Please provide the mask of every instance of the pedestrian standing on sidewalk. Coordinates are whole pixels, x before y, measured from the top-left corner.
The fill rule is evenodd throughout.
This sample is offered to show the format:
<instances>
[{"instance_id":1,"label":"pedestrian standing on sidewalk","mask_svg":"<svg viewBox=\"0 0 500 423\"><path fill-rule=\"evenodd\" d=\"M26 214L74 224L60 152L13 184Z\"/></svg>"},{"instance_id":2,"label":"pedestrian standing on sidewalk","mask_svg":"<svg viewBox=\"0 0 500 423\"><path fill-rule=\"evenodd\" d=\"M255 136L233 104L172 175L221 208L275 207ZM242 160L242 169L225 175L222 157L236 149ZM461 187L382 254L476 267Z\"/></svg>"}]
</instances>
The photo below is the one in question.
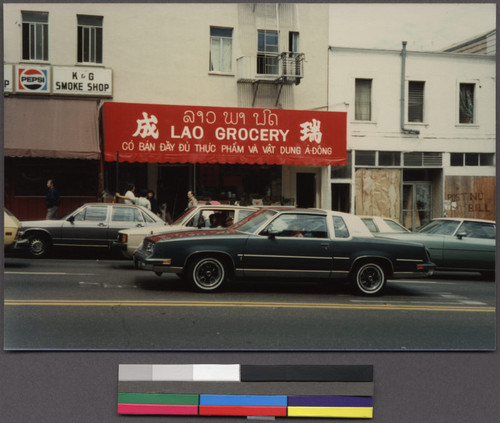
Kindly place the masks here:
<instances>
[{"instance_id":1,"label":"pedestrian standing on sidewalk","mask_svg":"<svg viewBox=\"0 0 500 423\"><path fill-rule=\"evenodd\" d=\"M197 206L198 205L198 201L194 195L192 191L188 191L187 195L188 201L188 205L186 210Z\"/></svg>"},{"instance_id":2,"label":"pedestrian standing on sidewalk","mask_svg":"<svg viewBox=\"0 0 500 423\"><path fill-rule=\"evenodd\" d=\"M123 199L125 204L137 204L137 198L135 195L135 186L134 184L130 184L127 186L127 190L124 196L117 192L115 197Z\"/></svg>"},{"instance_id":3,"label":"pedestrian standing on sidewalk","mask_svg":"<svg viewBox=\"0 0 500 423\"><path fill-rule=\"evenodd\" d=\"M47 209L46 219L51 220L56 219L57 211L60 204L60 196L55 188L54 181L50 178L47 182L47 186L48 190L45 202Z\"/></svg>"}]
</instances>

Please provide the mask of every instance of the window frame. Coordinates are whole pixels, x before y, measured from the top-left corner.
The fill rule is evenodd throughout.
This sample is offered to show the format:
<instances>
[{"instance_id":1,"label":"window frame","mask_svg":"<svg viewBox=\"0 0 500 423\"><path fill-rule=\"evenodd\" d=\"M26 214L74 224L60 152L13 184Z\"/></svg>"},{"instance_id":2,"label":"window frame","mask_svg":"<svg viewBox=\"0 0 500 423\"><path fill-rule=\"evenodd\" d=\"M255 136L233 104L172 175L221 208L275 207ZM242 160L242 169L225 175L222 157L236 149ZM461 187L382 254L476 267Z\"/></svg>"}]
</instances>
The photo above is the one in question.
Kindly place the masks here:
<instances>
[{"instance_id":1,"label":"window frame","mask_svg":"<svg viewBox=\"0 0 500 423\"><path fill-rule=\"evenodd\" d=\"M407 123L416 124L425 123L425 101L426 81L409 80L407 88ZM410 87L415 84L421 84L421 91L417 94L421 97L419 99L415 99L415 93L417 89ZM420 115L420 120L411 120L412 111L416 109L418 106L418 110L415 114Z\"/></svg>"},{"instance_id":2,"label":"window frame","mask_svg":"<svg viewBox=\"0 0 500 423\"><path fill-rule=\"evenodd\" d=\"M210 26L210 34L209 57L209 72L219 74L233 74L233 44L234 28L230 27ZM224 49L224 41L229 39L230 43L230 51L229 70L223 69L224 59L223 61L224 54L222 53ZM213 53L212 44L214 40L218 40L219 46L218 69L213 68ZM231 30L231 36L219 35L212 34L212 30Z\"/></svg>"},{"instance_id":3,"label":"window frame","mask_svg":"<svg viewBox=\"0 0 500 423\"><path fill-rule=\"evenodd\" d=\"M49 62L49 12L37 11L21 11L21 27L22 49L22 61L45 62ZM39 36L43 37L40 43L40 47L37 47L37 40Z\"/></svg>"},{"instance_id":4,"label":"window frame","mask_svg":"<svg viewBox=\"0 0 500 423\"><path fill-rule=\"evenodd\" d=\"M476 107L477 103L477 82L473 81L460 81L457 85L457 109L457 121L459 126L467 127L478 126L477 119ZM468 122L462 120L466 120L462 117L462 107L463 103L462 94L462 87L466 86L473 86L472 99L472 120Z\"/></svg>"},{"instance_id":5,"label":"window frame","mask_svg":"<svg viewBox=\"0 0 500 423\"><path fill-rule=\"evenodd\" d=\"M260 75L279 76L279 64L280 42L280 30L258 29L257 32L257 56L256 73ZM276 39L276 44L267 43L268 36L275 35ZM264 38L264 49L260 51L260 40L262 34ZM269 69L273 72L268 72ZM269 46L272 49L268 49ZM263 69L263 72L259 71ZM275 47L275 51L273 51Z\"/></svg>"},{"instance_id":6,"label":"window frame","mask_svg":"<svg viewBox=\"0 0 500 423\"><path fill-rule=\"evenodd\" d=\"M373 90L374 82L373 78L361 77L354 77L354 121L357 123L370 123L374 121L373 112L374 112L373 101ZM362 82L360 81L365 81L369 82L369 92L368 90L369 98L369 112L368 110L369 115L368 118L362 118L362 110L359 110L362 104L361 100L362 99L358 100L358 82ZM359 111L359 117L357 116Z\"/></svg>"},{"instance_id":7,"label":"window frame","mask_svg":"<svg viewBox=\"0 0 500 423\"><path fill-rule=\"evenodd\" d=\"M103 35L104 31L103 26L103 16L77 14L77 63L82 64L88 64L103 65ZM85 20L89 21L87 23L81 22Z\"/></svg>"}]
</instances>

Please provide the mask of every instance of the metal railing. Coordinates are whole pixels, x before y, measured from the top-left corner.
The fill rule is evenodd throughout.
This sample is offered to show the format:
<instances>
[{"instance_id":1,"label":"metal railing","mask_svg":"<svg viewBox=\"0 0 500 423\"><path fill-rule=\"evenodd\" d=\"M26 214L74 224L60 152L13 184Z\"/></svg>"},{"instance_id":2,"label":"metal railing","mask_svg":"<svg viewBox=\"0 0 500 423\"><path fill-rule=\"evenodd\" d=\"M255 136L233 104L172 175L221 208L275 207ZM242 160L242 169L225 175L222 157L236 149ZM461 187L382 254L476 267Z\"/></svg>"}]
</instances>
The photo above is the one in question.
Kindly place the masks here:
<instances>
[{"instance_id":1,"label":"metal railing","mask_svg":"<svg viewBox=\"0 0 500 423\"><path fill-rule=\"evenodd\" d=\"M297 84L304 75L304 53L283 52L279 54L259 54L256 56L244 56L237 59L237 78L238 82L256 82L261 81L279 83Z\"/></svg>"}]
</instances>

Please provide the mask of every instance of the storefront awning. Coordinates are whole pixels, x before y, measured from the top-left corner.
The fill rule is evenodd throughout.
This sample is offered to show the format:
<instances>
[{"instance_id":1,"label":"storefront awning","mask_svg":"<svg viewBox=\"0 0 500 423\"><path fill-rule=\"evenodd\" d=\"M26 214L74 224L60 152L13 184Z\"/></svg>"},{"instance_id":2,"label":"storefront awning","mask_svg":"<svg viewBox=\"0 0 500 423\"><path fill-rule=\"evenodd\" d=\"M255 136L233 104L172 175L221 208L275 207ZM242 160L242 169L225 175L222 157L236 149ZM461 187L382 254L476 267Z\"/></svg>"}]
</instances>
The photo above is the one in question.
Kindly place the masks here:
<instances>
[{"instance_id":1,"label":"storefront awning","mask_svg":"<svg viewBox=\"0 0 500 423\"><path fill-rule=\"evenodd\" d=\"M106 102L104 106L104 139L105 161L117 161L163 163L211 163L301 165L346 165L346 112L308 111L272 109L205 107L141 104Z\"/></svg>"},{"instance_id":2,"label":"storefront awning","mask_svg":"<svg viewBox=\"0 0 500 423\"><path fill-rule=\"evenodd\" d=\"M96 101L35 98L5 98L4 103L4 155L10 157L62 158L67 159L100 159L100 154L98 131L98 105Z\"/></svg>"}]
</instances>

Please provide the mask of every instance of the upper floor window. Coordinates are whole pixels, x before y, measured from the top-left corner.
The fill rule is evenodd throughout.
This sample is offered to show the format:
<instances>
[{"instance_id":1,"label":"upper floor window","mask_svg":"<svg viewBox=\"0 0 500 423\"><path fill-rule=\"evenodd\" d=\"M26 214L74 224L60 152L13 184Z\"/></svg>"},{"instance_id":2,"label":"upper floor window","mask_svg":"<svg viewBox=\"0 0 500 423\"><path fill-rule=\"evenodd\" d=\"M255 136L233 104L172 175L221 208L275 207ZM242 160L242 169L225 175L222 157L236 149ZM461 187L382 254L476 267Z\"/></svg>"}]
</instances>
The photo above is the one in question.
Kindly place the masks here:
<instances>
[{"instance_id":1,"label":"upper floor window","mask_svg":"<svg viewBox=\"0 0 500 423\"><path fill-rule=\"evenodd\" d=\"M459 124L473 124L475 119L474 118L474 98L475 84L471 83L461 83L459 90Z\"/></svg>"},{"instance_id":2,"label":"upper floor window","mask_svg":"<svg viewBox=\"0 0 500 423\"><path fill-rule=\"evenodd\" d=\"M22 11L22 56L23 60L33 60L48 61L48 12Z\"/></svg>"},{"instance_id":3,"label":"upper floor window","mask_svg":"<svg viewBox=\"0 0 500 423\"><path fill-rule=\"evenodd\" d=\"M78 63L102 63L103 47L103 16L79 15L77 17L78 24L77 57Z\"/></svg>"},{"instance_id":4,"label":"upper floor window","mask_svg":"<svg viewBox=\"0 0 500 423\"><path fill-rule=\"evenodd\" d=\"M372 79L355 79L355 120L370 121L372 118L371 114L372 100L371 96L372 86Z\"/></svg>"},{"instance_id":5,"label":"upper floor window","mask_svg":"<svg viewBox=\"0 0 500 423\"><path fill-rule=\"evenodd\" d=\"M278 75L278 70L279 41L278 31L274 30L258 30L258 40L257 63L257 74Z\"/></svg>"},{"instance_id":6,"label":"upper floor window","mask_svg":"<svg viewBox=\"0 0 500 423\"><path fill-rule=\"evenodd\" d=\"M232 72L232 40L233 28L228 28L210 27L210 71L228 73Z\"/></svg>"},{"instance_id":7,"label":"upper floor window","mask_svg":"<svg viewBox=\"0 0 500 423\"><path fill-rule=\"evenodd\" d=\"M424 87L425 83L421 81L409 81L408 92L408 122L423 122L424 114Z\"/></svg>"}]
</instances>

